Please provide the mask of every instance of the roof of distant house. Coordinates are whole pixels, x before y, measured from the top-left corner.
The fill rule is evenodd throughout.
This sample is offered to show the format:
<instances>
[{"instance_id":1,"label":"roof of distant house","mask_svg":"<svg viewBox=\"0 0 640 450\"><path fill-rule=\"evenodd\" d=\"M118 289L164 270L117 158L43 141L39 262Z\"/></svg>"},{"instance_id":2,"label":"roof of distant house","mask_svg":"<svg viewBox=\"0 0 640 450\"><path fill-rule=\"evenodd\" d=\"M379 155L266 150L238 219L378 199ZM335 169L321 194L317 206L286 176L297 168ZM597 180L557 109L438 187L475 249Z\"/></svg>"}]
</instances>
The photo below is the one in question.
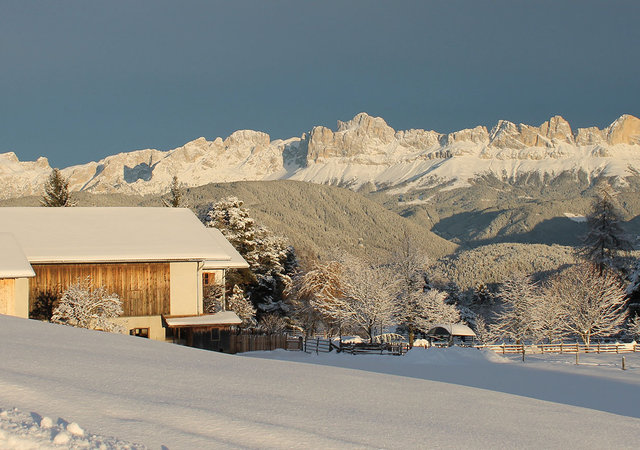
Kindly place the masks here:
<instances>
[{"instance_id":1,"label":"roof of distant house","mask_svg":"<svg viewBox=\"0 0 640 450\"><path fill-rule=\"evenodd\" d=\"M166 261L207 261L219 268L236 267L244 259L229 245L223 245L197 218L190 210L185 208L109 207L74 207L70 208L40 207L0 207L0 232L11 232L30 263L44 263Z\"/></svg>"},{"instance_id":2,"label":"roof of distant house","mask_svg":"<svg viewBox=\"0 0 640 450\"><path fill-rule=\"evenodd\" d=\"M440 328L450 335L455 336L476 336L475 332L467 326L462 324L452 324L437 324L433 325L431 329L425 334L430 335L440 334L441 330L437 330Z\"/></svg>"},{"instance_id":3,"label":"roof of distant house","mask_svg":"<svg viewBox=\"0 0 640 450\"><path fill-rule=\"evenodd\" d=\"M14 235L10 233L0 232L0 247L2 250L0 253L0 278L22 278L36 276Z\"/></svg>"}]
</instances>

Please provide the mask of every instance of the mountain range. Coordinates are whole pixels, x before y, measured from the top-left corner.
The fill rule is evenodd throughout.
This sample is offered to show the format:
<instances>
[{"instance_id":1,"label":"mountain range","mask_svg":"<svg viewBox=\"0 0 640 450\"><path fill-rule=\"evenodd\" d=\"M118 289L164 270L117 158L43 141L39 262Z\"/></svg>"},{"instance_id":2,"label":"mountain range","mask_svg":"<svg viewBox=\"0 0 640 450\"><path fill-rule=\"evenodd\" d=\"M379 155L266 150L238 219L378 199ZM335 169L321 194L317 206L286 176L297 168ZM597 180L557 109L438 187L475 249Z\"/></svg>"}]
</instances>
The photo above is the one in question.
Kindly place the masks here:
<instances>
[{"instance_id":1,"label":"mountain range","mask_svg":"<svg viewBox=\"0 0 640 450\"><path fill-rule=\"evenodd\" d=\"M601 176L614 177L624 183L624 178L640 174L640 119L624 114L603 130L596 127L572 129L569 123L557 115L537 127L501 120L490 130L482 126L446 134L418 129L395 131L382 118L360 113L347 122L338 121L336 130L317 126L297 137L273 140L266 133L248 130L236 131L225 139L217 138L212 141L199 138L173 150L164 151L149 149L119 153L94 162L63 168L62 173L70 179L70 190L96 193L161 194L167 191L174 175L188 188L216 182L275 180L290 179L400 195L432 188L448 190L471 185L474 180L490 177L503 181L515 180L533 174L542 178L555 178L567 173L582 174L589 178ZM33 161L21 162L13 152L0 154L0 198L40 195L45 181L52 169L45 156Z\"/></svg>"}]
</instances>

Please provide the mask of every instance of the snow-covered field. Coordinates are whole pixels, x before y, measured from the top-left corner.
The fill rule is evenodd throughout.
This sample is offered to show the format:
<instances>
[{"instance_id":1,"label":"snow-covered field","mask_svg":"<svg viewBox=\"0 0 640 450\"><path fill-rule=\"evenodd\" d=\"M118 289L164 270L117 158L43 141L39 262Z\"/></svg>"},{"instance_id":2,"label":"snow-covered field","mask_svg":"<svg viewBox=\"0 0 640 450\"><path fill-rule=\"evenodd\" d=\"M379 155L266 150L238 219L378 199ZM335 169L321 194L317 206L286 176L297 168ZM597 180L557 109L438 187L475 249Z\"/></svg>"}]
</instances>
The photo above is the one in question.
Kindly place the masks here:
<instances>
[{"instance_id":1,"label":"snow-covered field","mask_svg":"<svg viewBox=\"0 0 640 450\"><path fill-rule=\"evenodd\" d=\"M330 354L312 355L296 352L275 351L233 356L146 340L0 316L0 448L41 448L45 447L110 448L142 447L179 449L196 448L311 448L542 447L635 448L640 438L640 354L626 354L628 371L620 370L621 355L583 355L577 367L573 355L529 356L524 364L518 359L506 360L492 353L468 349L414 349L404 357L391 356Z\"/></svg>"}]
</instances>

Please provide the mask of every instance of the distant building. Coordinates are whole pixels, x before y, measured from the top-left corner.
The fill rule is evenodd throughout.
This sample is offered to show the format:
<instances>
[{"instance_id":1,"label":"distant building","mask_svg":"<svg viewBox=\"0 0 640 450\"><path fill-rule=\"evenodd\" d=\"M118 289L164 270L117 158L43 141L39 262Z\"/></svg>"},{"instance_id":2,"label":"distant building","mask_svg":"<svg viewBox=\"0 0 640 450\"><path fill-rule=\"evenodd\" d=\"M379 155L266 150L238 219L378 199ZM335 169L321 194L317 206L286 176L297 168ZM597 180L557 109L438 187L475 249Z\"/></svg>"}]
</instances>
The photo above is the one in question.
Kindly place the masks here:
<instances>
[{"instance_id":1,"label":"distant building","mask_svg":"<svg viewBox=\"0 0 640 450\"><path fill-rule=\"evenodd\" d=\"M95 286L104 286L109 293L115 292L122 300L124 313L118 320L132 334L159 340L171 339L193 345L194 332L208 332L212 340L221 331L242 322L233 312L225 311L223 300L216 314L205 314L205 292L215 285L223 286L227 269L248 267L247 263L218 230L205 227L190 210L181 208L85 208L7 207L0 210L0 313L27 318L40 294L50 292L61 293L71 284L90 276Z\"/></svg>"}]
</instances>

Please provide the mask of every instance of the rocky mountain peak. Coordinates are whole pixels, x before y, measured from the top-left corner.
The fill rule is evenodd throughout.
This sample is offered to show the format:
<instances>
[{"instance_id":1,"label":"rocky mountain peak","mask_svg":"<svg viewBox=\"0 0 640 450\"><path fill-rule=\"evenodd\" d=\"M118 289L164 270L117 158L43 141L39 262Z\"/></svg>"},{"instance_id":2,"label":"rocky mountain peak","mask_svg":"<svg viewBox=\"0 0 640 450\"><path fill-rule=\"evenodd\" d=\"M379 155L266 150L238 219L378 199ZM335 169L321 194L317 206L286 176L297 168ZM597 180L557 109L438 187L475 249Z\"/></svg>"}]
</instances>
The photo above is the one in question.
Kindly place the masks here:
<instances>
[{"instance_id":1,"label":"rocky mountain peak","mask_svg":"<svg viewBox=\"0 0 640 450\"><path fill-rule=\"evenodd\" d=\"M621 144L633 145L634 144L640 144L640 119L637 118L628 114L624 114L610 125L605 131L607 138L607 142L612 145Z\"/></svg>"},{"instance_id":2,"label":"rocky mountain peak","mask_svg":"<svg viewBox=\"0 0 640 450\"><path fill-rule=\"evenodd\" d=\"M98 161L66 168L62 171L70 180L71 190L145 194L166 192L173 175L177 175L182 183L189 186L198 186L214 182L274 179L293 179L358 187L368 183L374 186L398 186L402 189L445 182L464 183L487 172L499 177L516 177L525 172L536 172L554 176L564 171L614 175L624 177L633 171L640 171L640 151L629 151L616 145L640 145L640 119L624 114L603 131L596 127L581 128L574 134L569 123L557 114L537 127L501 120L489 131L483 125L446 134L418 129L396 131L381 118L360 113L348 121L338 121L336 131L319 125L299 138L271 140L267 133L249 130L238 130L224 140L219 137L210 142L201 137L173 150L165 151L150 149L119 153ZM12 152L0 154L0 197L40 194L51 169L46 158L23 162Z\"/></svg>"}]
</instances>

